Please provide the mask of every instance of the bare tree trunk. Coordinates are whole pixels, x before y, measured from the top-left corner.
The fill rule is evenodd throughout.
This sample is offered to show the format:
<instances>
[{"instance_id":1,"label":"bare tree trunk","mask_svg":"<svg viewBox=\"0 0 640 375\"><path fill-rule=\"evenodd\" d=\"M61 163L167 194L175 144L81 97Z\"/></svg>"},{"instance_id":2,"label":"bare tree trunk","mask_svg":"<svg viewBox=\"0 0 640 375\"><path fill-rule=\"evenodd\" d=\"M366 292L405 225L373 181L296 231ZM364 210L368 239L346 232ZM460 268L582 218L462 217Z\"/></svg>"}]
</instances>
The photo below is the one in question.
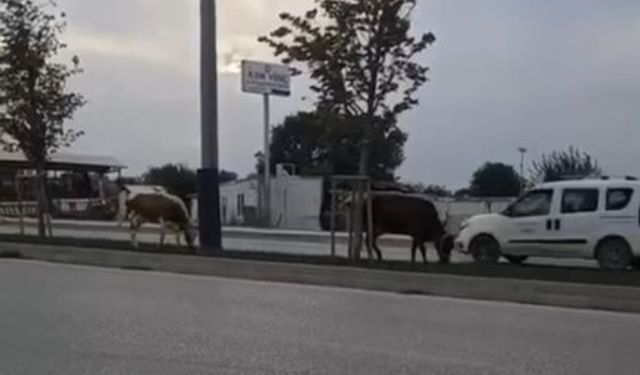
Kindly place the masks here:
<instances>
[{"instance_id":1,"label":"bare tree trunk","mask_svg":"<svg viewBox=\"0 0 640 375\"><path fill-rule=\"evenodd\" d=\"M353 228L356 240L353 254L352 255L354 260L359 260L361 253L363 244L363 240L362 236L364 227L363 216L365 199L366 183L364 182L357 182L357 192L354 207L356 214L354 218ZM362 177L369 175L369 170L371 150L373 139L373 116L367 116L367 121L364 125L363 140L361 147L358 174Z\"/></svg>"}]
</instances>

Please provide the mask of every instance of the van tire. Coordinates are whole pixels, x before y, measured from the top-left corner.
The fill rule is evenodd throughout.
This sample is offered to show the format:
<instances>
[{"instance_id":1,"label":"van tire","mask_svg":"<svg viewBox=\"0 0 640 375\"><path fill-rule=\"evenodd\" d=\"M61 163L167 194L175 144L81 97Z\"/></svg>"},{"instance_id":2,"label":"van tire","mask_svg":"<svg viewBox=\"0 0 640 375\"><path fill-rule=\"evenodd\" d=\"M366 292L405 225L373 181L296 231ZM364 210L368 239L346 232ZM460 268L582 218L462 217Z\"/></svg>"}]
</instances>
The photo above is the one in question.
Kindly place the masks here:
<instances>
[{"instance_id":1,"label":"van tire","mask_svg":"<svg viewBox=\"0 0 640 375\"><path fill-rule=\"evenodd\" d=\"M640 257L636 257L633 261L632 263L632 267L637 270L640 270Z\"/></svg>"},{"instance_id":2,"label":"van tire","mask_svg":"<svg viewBox=\"0 0 640 375\"><path fill-rule=\"evenodd\" d=\"M487 264L494 264L498 263L501 256L500 245L494 237L490 235L483 234L475 237L471 242L469 248L471 254L475 262Z\"/></svg>"},{"instance_id":3,"label":"van tire","mask_svg":"<svg viewBox=\"0 0 640 375\"><path fill-rule=\"evenodd\" d=\"M606 238L599 243L596 250L596 257L601 268L615 270L623 270L628 268L633 262L633 257L630 246L624 238L616 237L609 237L611 238Z\"/></svg>"}]
</instances>

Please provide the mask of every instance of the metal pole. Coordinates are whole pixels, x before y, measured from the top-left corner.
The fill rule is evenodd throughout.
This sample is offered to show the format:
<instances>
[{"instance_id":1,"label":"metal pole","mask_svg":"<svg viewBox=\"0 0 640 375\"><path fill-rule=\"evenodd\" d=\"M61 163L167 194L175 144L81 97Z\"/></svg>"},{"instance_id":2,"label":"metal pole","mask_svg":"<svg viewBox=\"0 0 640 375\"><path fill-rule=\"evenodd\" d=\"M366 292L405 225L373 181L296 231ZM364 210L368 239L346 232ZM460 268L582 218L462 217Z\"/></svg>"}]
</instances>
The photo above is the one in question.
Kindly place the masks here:
<instances>
[{"instance_id":1,"label":"metal pole","mask_svg":"<svg viewBox=\"0 0 640 375\"><path fill-rule=\"evenodd\" d=\"M263 98L264 100L264 192L263 190L264 200L263 213L266 227L271 227L271 188L270 184L271 178L271 172L270 167L271 163L270 146L270 107L269 94L264 94Z\"/></svg>"},{"instance_id":2,"label":"metal pole","mask_svg":"<svg viewBox=\"0 0 640 375\"><path fill-rule=\"evenodd\" d=\"M521 147L517 149L519 151L521 155L520 164L520 194L522 194L524 190L525 181L524 170L524 163L525 153L527 152L527 148Z\"/></svg>"},{"instance_id":3,"label":"metal pole","mask_svg":"<svg viewBox=\"0 0 640 375\"><path fill-rule=\"evenodd\" d=\"M208 255L212 255L222 250L221 237L219 190L218 131L217 64L216 13L215 0L200 0L201 42L201 137L202 167L198 172L198 205L199 233L201 252Z\"/></svg>"},{"instance_id":4,"label":"metal pole","mask_svg":"<svg viewBox=\"0 0 640 375\"><path fill-rule=\"evenodd\" d=\"M24 211L23 205L22 182L21 170L16 171L15 181L18 202L19 220L20 231L21 237L25 235Z\"/></svg>"},{"instance_id":5,"label":"metal pole","mask_svg":"<svg viewBox=\"0 0 640 375\"><path fill-rule=\"evenodd\" d=\"M356 192L351 185L352 190L351 193L351 198L349 214L349 222L348 229L349 233L348 240L348 251L347 253L350 260L354 260L354 250L353 246L354 234L354 221L356 213L358 206L356 200Z\"/></svg>"},{"instance_id":6,"label":"metal pole","mask_svg":"<svg viewBox=\"0 0 640 375\"><path fill-rule=\"evenodd\" d=\"M337 199L336 194L337 186L335 178L331 178L331 211L330 209L331 215L330 219L331 239L331 257L336 257L336 229Z\"/></svg>"},{"instance_id":7,"label":"metal pole","mask_svg":"<svg viewBox=\"0 0 640 375\"><path fill-rule=\"evenodd\" d=\"M373 260L371 257L374 250L373 242L374 240L373 228L374 224L373 212L373 208L372 199L373 201L372 192L372 187L371 180L367 179L365 183L366 185L366 190L367 198L366 196L367 212L367 245L369 250L368 255L370 256L369 261Z\"/></svg>"}]
</instances>

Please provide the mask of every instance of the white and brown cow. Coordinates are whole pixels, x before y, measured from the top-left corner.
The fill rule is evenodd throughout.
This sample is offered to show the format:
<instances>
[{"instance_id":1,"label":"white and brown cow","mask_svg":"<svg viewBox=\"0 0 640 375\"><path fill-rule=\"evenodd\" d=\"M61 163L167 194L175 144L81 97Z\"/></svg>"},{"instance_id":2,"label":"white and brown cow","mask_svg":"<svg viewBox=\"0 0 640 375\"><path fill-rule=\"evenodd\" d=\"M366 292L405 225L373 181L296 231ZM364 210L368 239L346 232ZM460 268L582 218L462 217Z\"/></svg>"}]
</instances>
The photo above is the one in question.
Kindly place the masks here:
<instances>
[{"instance_id":1,"label":"white and brown cow","mask_svg":"<svg viewBox=\"0 0 640 375\"><path fill-rule=\"evenodd\" d=\"M130 191L125 189L126 199L124 199L124 212L120 212L120 221L126 219L130 222L131 236L131 241L134 248L138 248L137 234L141 226L145 223L154 223L160 225L160 246L163 246L167 230L173 230L176 234L176 242L180 246L180 237L183 233L186 243L190 249L195 249L195 244L196 232L189 215L188 210L185 204L179 197L163 192L139 193L132 196Z\"/></svg>"}]
</instances>

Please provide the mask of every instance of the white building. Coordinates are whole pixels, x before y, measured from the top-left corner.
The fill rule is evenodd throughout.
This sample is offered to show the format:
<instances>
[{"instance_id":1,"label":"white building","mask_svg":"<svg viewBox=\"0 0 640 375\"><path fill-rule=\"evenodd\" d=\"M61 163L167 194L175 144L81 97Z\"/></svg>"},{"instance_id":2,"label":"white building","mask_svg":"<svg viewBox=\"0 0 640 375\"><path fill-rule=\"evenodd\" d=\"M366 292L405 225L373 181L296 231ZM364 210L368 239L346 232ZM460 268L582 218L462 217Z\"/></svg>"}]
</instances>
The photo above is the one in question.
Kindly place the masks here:
<instances>
[{"instance_id":1,"label":"white building","mask_svg":"<svg viewBox=\"0 0 640 375\"><path fill-rule=\"evenodd\" d=\"M316 231L321 229L320 222L323 188L323 179L319 177L306 177L289 175L280 170L278 175L271 179L271 224L273 228ZM220 205L222 225L228 226L241 225L256 226L259 210L259 195L261 184L257 177L220 184ZM197 218L197 199L194 199L192 206L192 217Z\"/></svg>"}]
</instances>

